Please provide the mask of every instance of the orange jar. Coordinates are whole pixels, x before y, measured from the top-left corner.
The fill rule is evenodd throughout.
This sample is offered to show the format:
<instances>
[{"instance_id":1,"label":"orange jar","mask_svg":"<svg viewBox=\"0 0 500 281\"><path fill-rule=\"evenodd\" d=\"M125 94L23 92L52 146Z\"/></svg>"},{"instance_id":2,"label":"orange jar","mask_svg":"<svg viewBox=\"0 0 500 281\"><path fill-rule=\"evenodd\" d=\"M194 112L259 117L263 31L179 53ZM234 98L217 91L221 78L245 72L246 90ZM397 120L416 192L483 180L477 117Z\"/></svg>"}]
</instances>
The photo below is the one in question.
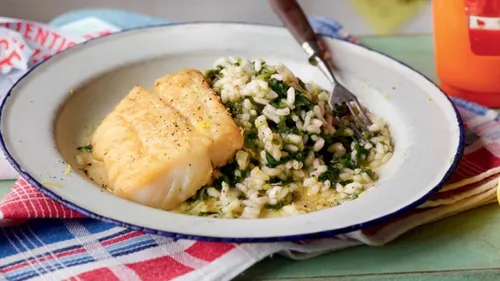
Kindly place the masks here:
<instances>
[{"instance_id":1,"label":"orange jar","mask_svg":"<svg viewBox=\"0 0 500 281\"><path fill-rule=\"evenodd\" d=\"M440 81L440 87L447 95L459 97L491 107L500 107L500 0L432 0L435 56L437 74Z\"/></svg>"}]
</instances>

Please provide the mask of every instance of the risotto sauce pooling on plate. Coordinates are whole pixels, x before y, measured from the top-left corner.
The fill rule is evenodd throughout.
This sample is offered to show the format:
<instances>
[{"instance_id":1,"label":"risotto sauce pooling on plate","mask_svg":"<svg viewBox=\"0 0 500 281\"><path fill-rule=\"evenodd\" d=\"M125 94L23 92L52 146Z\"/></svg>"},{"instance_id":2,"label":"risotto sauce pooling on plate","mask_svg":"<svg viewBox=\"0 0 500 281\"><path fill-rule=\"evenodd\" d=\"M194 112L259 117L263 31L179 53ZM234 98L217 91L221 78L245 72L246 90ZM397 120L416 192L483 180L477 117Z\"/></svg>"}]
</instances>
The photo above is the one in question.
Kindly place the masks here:
<instances>
[{"instance_id":1,"label":"risotto sauce pooling on plate","mask_svg":"<svg viewBox=\"0 0 500 281\"><path fill-rule=\"evenodd\" d=\"M367 142L360 142L349 125L354 122L346 107L341 106L331 110L328 104L329 93L312 83L307 83L296 76L282 64L274 66L260 60L252 61L241 59L223 58L216 62L214 68L206 71L205 78L227 108L236 123L243 131L244 145L228 163L215 170L209 183L198 190L196 194L171 211L198 216L207 216L219 218L260 218L293 215L311 212L335 206L354 199L370 188L377 179L377 168L388 161L392 157L393 146L388 128L384 121L368 112L369 117L373 123L369 128L370 133L364 136ZM106 185L99 163L92 168L91 153L83 147L77 156L77 160L87 175L102 186ZM339 125L333 119L338 116L342 121Z\"/></svg>"}]
</instances>

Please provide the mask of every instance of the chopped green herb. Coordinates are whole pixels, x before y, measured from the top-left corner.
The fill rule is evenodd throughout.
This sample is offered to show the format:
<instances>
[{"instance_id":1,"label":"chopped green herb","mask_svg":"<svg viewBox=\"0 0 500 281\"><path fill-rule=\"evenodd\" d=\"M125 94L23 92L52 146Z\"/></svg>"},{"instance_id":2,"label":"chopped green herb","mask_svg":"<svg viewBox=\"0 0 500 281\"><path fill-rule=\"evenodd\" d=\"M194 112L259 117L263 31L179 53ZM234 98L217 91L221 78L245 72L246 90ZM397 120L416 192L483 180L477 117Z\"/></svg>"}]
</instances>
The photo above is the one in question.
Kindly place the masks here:
<instances>
[{"instance_id":1,"label":"chopped green herb","mask_svg":"<svg viewBox=\"0 0 500 281\"><path fill-rule=\"evenodd\" d=\"M319 135L325 140L325 147L327 147L335 143L341 143L347 150L350 149L350 145L355 139L355 137L346 135L345 132L346 126L341 125L337 127L337 129L334 134L330 134L328 135L323 134Z\"/></svg>"},{"instance_id":2,"label":"chopped green herb","mask_svg":"<svg viewBox=\"0 0 500 281\"><path fill-rule=\"evenodd\" d=\"M307 151L297 151L299 152L289 154L289 156L293 157L293 159L298 160L296 161L302 162L304 161L307 155Z\"/></svg>"},{"instance_id":3,"label":"chopped green herb","mask_svg":"<svg viewBox=\"0 0 500 281\"><path fill-rule=\"evenodd\" d=\"M339 181L339 185L340 184L344 186L346 185L354 182L354 181L349 179L347 180L343 180Z\"/></svg>"},{"instance_id":4,"label":"chopped green herb","mask_svg":"<svg viewBox=\"0 0 500 281\"><path fill-rule=\"evenodd\" d=\"M337 167L338 169L342 169L345 168L354 169L355 167L354 163L351 160L351 152L346 152L343 156L339 157L333 157L330 162L332 166Z\"/></svg>"},{"instance_id":5,"label":"chopped green herb","mask_svg":"<svg viewBox=\"0 0 500 281\"><path fill-rule=\"evenodd\" d=\"M198 190L196 196L197 199L201 201L204 201L207 197L208 193L207 195L207 189L208 187L206 186L204 186Z\"/></svg>"},{"instance_id":6,"label":"chopped green herb","mask_svg":"<svg viewBox=\"0 0 500 281\"><path fill-rule=\"evenodd\" d=\"M288 105L286 103L279 99L276 99L270 104L274 107L278 109L282 109L288 107Z\"/></svg>"},{"instance_id":7,"label":"chopped green herb","mask_svg":"<svg viewBox=\"0 0 500 281\"><path fill-rule=\"evenodd\" d=\"M363 130L361 134L362 134L363 138L368 139L372 138L371 137L371 133L367 131Z\"/></svg>"},{"instance_id":8,"label":"chopped green herb","mask_svg":"<svg viewBox=\"0 0 500 281\"><path fill-rule=\"evenodd\" d=\"M246 130L244 133L244 146L249 153L253 153L258 149L260 145L259 144L260 142L255 131L251 130Z\"/></svg>"},{"instance_id":9,"label":"chopped green herb","mask_svg":"<svg viewBox=\"0 0 500 281\"><path fill-rule=\"evenodd\" d=\"M364 165L369 154L370 150L367 149L362 146L358 143L357 142L354 146L354 151L356 151L355 164L356 166L360 166Z\"/></svg>"},{"instance_id":10,"label":"chopped green herb","mask_svg":"<svg viewBox=\"0 0 500 281\"><path fill-rule=\"evenodd\" d=\"M230 186L230 187L234 187L236 183L238 183L241 179L241 177L236 177L235 172L238 166L236 161L232 161L232 162L225 165L219 168L219 172L223 175L215 182L217 190L222 190L222 182L224 182Z\"/></svg>"},{"instance_id":11,"label":"chopped green herb","mask_svg":"<svg viewBox=\"0 0 500 281\"><path fill-rule=\"evenodd\" d=\"M285 134L292 134L303 135L303 134L297 127L295 121L289 116L285 116L287 117L281 117L279 123L275 125L274 123L271 123L270 126L276 126L276 130L280 133Z\"/></svg>"},{"instance_id":12,"label":"chopped green herb","mask_svg":"<svg viewBox=\"0 0 500 281\"><path fill-rule=\"evenodd\" d=\"M217 212L201 212L197 214L199 215L197 216L203 216L201 217L206 216L218 214Z\"/></svg>"},{"instance_id":13,"label":"chopped green herb","mask_svg":"<svg viewBox=\"0 0 500 281\"><path fill-rule=\"evenodd\" d=\"M261 61L260 67L259 71L254 71L254 76L256 76L256 77L266 70L267 69L266 64L266 62ZM255 67L255 63L254 61L254 65Z\"/></svg>"},{"instance_id":14,"label":"chopped green herb","mask_svg":"<svg viewBox=\"0 0 500 281\"><path fill-rule=\"evenodd\" d=\"M284 182L281 179L275 177L271 178L268 182L270 187L272 187L272 184L281 184ZM270 189L269 187L268 189Z\"/></svg>"},{"instance_id":15,"label":"chopped green herb","mask_svg":"<svg viewBox=\"0 0 500 281\"><path fill-rule=\"evenodd\" d=\"M263 190L268 190L272 188L274 186L271 184L264 184L262 187Z\"/></svg>"},{"instance_id":16,"label":"chopped green herb","mask_svg":"<svg viewBox=\"0 0 500 281\"><path fill-rule=\"evenodd\" d=\"M78 147L77 150L82 151L91 152L93 151L93 147L92 145L88 145L86 146Z\"/></svg>"},{"instance_id":17,"label":"chopped green herb","mask_svg":"<svg viewBox=\"0 0 500 281\"><path fill-rule=\"evenodd\" d=\"M378 179L378 175L372 170L369 168L364 168L360 171L363 173L363 172L367 173L367 174L372 180L376 180Z\"/></svg>"},{"instance_id":18,"label":"chopped green herb","mask_svg":"<svg viewBox=\"0 0 500 281\"><path fill-rule=\"evenodd\" d=\"M245 169L244 171L238 170L238 165L236 161L233 161L219 168L219 171L222 175L216 179L215 180L211 186L215 188L220 191L222 188L222 183L225 182L229 187L233 187L238 183L242 181L247 176L247 172ZM239 173L238 177L236 174L237 170Z\"/></svg>"},{"instance_id":19,"label":"chopped green herb","mask_svg":"<svg viewBox=\"0 0 500 281\"><path fill-rule=\"evenodd\" d=\"M270 154L266 151L266 160L268 164L267 166L271 168L273 168L279 165L284 164L291 160L296 160L300 162L303 162L307 154L305 154L301 151L300 151L293 153L289 153L287 156L283 157L278 161Z\"/></svg>"},{"instance_id":20,"label":"chopped green herb","mask_svg":"<svg viewBox=\"0 0 500 281\"><path fill-rule=\"evenodd\" d=\"M297 78L299 86L303 89L301 90L306 90L306 86L305 84L301 79Z\"/></svg>"},{"instance_id":21,"label":"chopped green herb","mask_svg":"<svg viewBox=\"0 0 500 281\"><path fill-rule=\"evenodd\" d=\"M268 163L267 166L271 168L273 168L279 165L281 163L275 159L270 153L266 151L266 162Z\"/></svg>"},{"instance_id":22,"label":"chopped green herb","mask_svg":"<svg viewBox=\"0 0 500 281\"><path fill-rule=\"evenodd\" d=\"M281 201L274 205L268 204L266 206L267 209L276 210L276 211L281 209L285 206L292 203L293 202L296 195L294 192L290 192L292 193L288 193Z\"/></svg>"},{"instance_id":23,"label":"chopped green herb","mask_svg":"<svg viewBox=\"0 0 500 281\"><path fill-rule=\"evenodd\" d=\"M298 93L298 91L296 91L295 101L294 105L298 108L308 111L312 109L314 105L314 102L313 102L306 97L305 95Z\"/></svg>"},{"instance_id":24,"label":"chopped green herb","mask_svg":"<svg viewBox=\"0 0 500 281\"><path fill-rule=\"evenodd\" d=\"M261 69L258 71L254 72L254 76L258 79L265 80L263 81L268 81L272 75L276 73L276 70L270 67L267 67L265 63L263 62L261 65Z\"/></svg>"},{"instance_id":25,"label":"chopped green herb","mask_svg":"<svg viewBox=\"0 0 500 281\"><path fill-rule=\"evenodd\" d=\"M339 168L335 167L329 167L327 171L321 174L318 178L318 180L323 182L324 181L328 180L332 183L334 183L338 181L339 180L339 176L341 172L341 171Z\"/></svg>"},{"instance_id":26,"label":"chopped green herb","mask_svg":"<svg viewBox=\"0 0 500 281\"><path fill-rule=\"evenodd\" d=\"M289 86L287 85L282 81L272 78L271 78L268 83L270 88L277 94L278 94L278 98L286 98L287 96L287 92L289 88Z\"/></svg>"},{"instance_id":27,"label":"chopped green herb","mask_svg":"<svg viewBox=\"0 0 500 281\"><path fill-rule=\"evenodd\" d=\"M223 68L223 67L219 65L214 69L210 69L206 71L204 75L207 81L212 88L213 86L213 84L219 79L223 77L221 71Z\"/></svg>"},{"instance_id":28,"label":"chopped green herb","mask_svg":"<svg viewBox=\"0 0 500 281\"><path fill-rule=\"evenodd\" d=\"M254 98L252 97L248 97L248 98L252 103L254 107L257 112L261 112L265 106L265 105L255 102Z\"/></svg>"},{"instance_id":29,"label":"chopped green herb","mask_svg":"<svg viewBox=\"0 0 500 281\"><path fill-rule=\"evenodd\" d=\"M284 205L280 202L274 205L268 204L265 207L268 209L274 210L276 211L282 209L282 208Z\"/></svg>"},{"instance_id":30,"label":"chopped green herb","mask_svg":"<svg viewBox=\"0 0 500 281\"><path fill-rule=\"evenodd\" d=\"M249 171L245 170L240 170L240 174L242 174L238 177L238 181L247 177L247 172Z\"/></svg>"},{"instance_id":31,"label":"chopped green herb","mask_svg":"<svg viewBox=\"0 0 500 281\"><path fill-rule=\"evenodd\" d=\"M226 103L226 107L228 108L234 118L237 115L242 113L243 111L243 106L241 102L240 101L232 102L234 101L229 101Z\"/></svg>"}]
</instances>

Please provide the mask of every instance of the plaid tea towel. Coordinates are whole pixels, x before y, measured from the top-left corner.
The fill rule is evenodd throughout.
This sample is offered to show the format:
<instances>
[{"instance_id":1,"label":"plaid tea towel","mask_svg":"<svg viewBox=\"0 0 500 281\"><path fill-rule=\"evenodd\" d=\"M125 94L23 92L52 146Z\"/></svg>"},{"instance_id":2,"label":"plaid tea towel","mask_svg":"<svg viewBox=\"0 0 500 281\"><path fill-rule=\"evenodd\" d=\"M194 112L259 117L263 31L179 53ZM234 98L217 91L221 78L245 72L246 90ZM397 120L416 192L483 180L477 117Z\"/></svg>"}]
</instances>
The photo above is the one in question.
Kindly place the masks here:
<instances>
[{"instance_id":1,"label":"plaid tea towel","mask_svg":"<svg viewBox=\"0 0 500 281\"><path fill-rule=\"evenodd\" d=\"M407 231L420 225L495 201L496 186L500 172L500 117L496 112L464 100L453 99L466 125L466 149L456 173L444 188L415 210L380 225L331 238L299 242L248 244L218 243L183 240L175 241L169 238L135 231L87 218L46 197L22 178L18 179L12 190L0 204L0 222L7 226L0 229L0 280L211 280L230 280L258 261L274 253L280 253L294 259L306 259L336 250L359 245L382 245L393 240ZM340 24L324 19L315 19L311 21L316 31L324 35L350 39L339 32Z\"/></svg>"}]
</instances>

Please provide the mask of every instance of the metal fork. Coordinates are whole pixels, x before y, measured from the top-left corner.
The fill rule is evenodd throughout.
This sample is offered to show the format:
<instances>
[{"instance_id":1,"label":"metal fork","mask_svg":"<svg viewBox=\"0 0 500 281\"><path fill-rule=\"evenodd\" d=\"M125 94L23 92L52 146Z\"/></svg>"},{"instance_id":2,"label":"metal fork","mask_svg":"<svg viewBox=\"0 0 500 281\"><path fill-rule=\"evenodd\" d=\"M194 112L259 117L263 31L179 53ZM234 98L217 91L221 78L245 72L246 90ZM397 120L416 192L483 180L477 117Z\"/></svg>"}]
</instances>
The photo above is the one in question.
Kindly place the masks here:
<instances>
[{"instance_id":1,"label":"metal fork","mask_svg":"<svg viewBox=\"0 0 500 281\"><path fill-rule=\"evenodd\" d=\"M332 69L334 69L330 61L331 57L327 49L320 42L311 27L302 9L296 0L269 0L271 7L302 47L309 57L309 62L319 68L330 81L333 85L333 89L329 99L329 105L333 110L338 105L345 104L354 118L355 122L358 126L355 126L352 122L348 124L357 136L362 140L366 140L364 132L369 133L369 127L372 123L355 95L352 93L337 80ZM336 116L335 116L337 123L343 122Z\"/></svg>"}]
</instances>

